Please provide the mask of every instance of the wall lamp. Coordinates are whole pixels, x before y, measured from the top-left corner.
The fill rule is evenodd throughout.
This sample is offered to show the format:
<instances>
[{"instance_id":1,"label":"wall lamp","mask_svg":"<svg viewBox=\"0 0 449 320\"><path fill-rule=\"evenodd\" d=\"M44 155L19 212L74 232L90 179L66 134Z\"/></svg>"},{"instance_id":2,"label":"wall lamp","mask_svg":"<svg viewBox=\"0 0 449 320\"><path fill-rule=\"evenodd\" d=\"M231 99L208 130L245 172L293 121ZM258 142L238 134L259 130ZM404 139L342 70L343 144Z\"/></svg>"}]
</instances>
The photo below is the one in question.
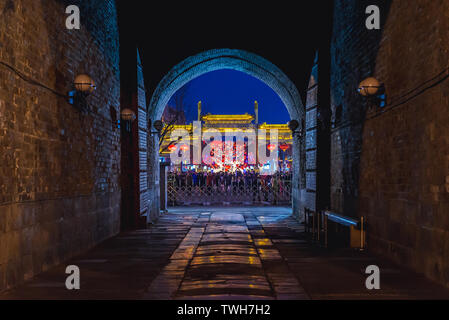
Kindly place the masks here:
<instances>
[{"instance_id":1,"label":"wall lamp","mask_svg":"<svg viewBox=\"0 0 449 320\"><path fill-rule=\"evenodd\" d=\"M154 121L153 126L156 130L157 131L151 131L151 120L149 120L150 135L155 135L155 134L159 135L160 134L162 130L164 125L162 121L160 120L158 120Z\"/></svg>"},{"instance_id":2,"label":"wall lamp","mask_svg":"<svg viewBox=\"0 0 449 320\"><path fill-rule=\"evenodd\" d=\"M131 126L133 122L136 118L136 115L134 111L128 108L126 108L122 110L120 114L121 116L122 122L123 120L125 130L128 132L132 131L131 130Z\"/></svg>"},{"instance_id":3,"label":"wall lamp","mask_svg":"<svg viewBox=\"0 0 449 320\"><path fill-rule=\"evenodd\" d=\"M296 120L290 120L287 125L288 125L289 129L292 131L292 135L294 136L296 135L300 140L304 135L304 128L301 128L297 131L296 131L298 128L300 126L298 121Z\"/></svg>"},{"instance_id":4,"label":"wall lamp","mask_svg":"<svg viewBox=\"0 0 449 320\"><path fill-rule=\"evenodd\" d=\"M75 78L73 85L75 89L68 93L68 102L75 107L81 111L85 112L89 110L89 106L86 100L86 97L93 92L96 88L95 82L89 75L85 74L78 74Z\"/></svg>"},{"instance_id":5,"label":"wall lamp","mask_svg":"<svg viewBox=\"0 0 449 320\"><path fill-rule=\"evenodd\" d=\"M386 103L386 95L385 88L384 84L379 82L376 78L372 77L368 77L360 83L357 90L359 94L366 98L369 103L370 107L374 106L379 107L385 107Z\"/></svg>"}]
</instances>

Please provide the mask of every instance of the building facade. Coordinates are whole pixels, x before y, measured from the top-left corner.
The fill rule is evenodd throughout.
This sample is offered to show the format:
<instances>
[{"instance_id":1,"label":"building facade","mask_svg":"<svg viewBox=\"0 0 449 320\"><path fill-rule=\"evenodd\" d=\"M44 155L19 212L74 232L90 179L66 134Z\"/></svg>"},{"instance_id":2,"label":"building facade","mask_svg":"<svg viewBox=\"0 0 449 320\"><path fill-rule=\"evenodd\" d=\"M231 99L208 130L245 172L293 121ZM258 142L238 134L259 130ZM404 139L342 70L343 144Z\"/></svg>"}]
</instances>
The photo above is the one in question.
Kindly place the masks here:
<instances>
[{"instance_id":1,"label":"building facade","mask_svg":"<svg viewBox=\"0 0 449 320\"><path fill-rule=\"evenodd\" d=\"M190 124L172 124L166 123L160 143L160 161L172 162L172 170L219 171L237 171L253 170L262 172L269 166L274 166L276 171L287 171L291 170L292 154L292 133L287 124L276 124L258 123L258 104L256 100L254 114L209 114L201 115L201 100L198 104L198 121ZM201 140L198 145L201 145L201 163L193 160L193 152L189 152L188 159L183 160L182 166L173 164L172 154L193 150L193 146L200 136ZM262 144L266 146L267 152L274 153L278 161L262 161L255 152ZM221 140L209 139L211 132L217 134L223 138ZM179 140L178 132L188 133L188 138ZM237 137L244 131L244 140L239 144ZM206 149L209 144L210 152Z\"/></svg>"}]
</instances>

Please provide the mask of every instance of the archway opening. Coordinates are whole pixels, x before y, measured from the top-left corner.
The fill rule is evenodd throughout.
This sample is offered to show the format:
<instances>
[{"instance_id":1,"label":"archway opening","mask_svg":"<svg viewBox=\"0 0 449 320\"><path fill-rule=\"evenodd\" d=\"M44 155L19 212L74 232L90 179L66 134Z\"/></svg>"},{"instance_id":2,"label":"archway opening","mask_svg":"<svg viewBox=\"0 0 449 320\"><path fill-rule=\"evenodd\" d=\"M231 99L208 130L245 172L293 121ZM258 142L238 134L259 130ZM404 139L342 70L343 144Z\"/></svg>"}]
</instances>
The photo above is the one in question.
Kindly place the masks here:
<instances>
[{"instance_id":1,"label":"archway opening","mask_svg":"<svg viewBox=\"0 0 449 320\"><path fill-rule=\"evenodd\" d=\"M204 52L186 59L171 69L160 82L153 94L148 109L148 113L152 123L162 118L165 109L172 97L189 82L205 74L219 70L230 70L242 72L261 81L273 90L287 110L290 119L303 123L305 111L301 101L299 93L293 82L277 67L267 60L255 54L240 50L230 49L217 49ZM293 134L291 141L291 164L290 168L292 176L291 195L291 203L294 214L300 216L302 212L301 191L304 187L300 163L304 153L304 144L299 134ZM159 153L159 142L156 136L150 139L149 160L153 169L148 180L150 184L161 180L158 170L161 159ZM160 192L154 192L154 201L159 201Z\"/></svg>"}]
</instances>

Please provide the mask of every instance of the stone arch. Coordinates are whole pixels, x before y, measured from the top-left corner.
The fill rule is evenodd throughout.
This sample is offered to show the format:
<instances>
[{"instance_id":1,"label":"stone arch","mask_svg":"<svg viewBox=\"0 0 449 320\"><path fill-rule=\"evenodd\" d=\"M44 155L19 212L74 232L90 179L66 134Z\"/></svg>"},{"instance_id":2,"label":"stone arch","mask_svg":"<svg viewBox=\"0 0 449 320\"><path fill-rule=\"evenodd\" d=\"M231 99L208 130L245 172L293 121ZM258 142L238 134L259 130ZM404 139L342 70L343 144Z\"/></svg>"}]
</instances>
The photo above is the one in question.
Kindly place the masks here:
<instances>
[{"instance_id":1,"label":"stone arch","mask_svg":"<svg viewBox=\"0 0 449 320\"><path fill-rule=\"evenodd\" d=\"M160 119L165 108L169 100L174 93L184 85L195 78L201 75L212 71L224 69L230 69L243 72L256 78L268 85L272 90L276 92L283 102L287 109L291 119L297 119L300 124L305 117L305 110L297 88L284 72L272 63L260 56L243 50L233 49L213 49L188 57L170 70L159 83L154 92L148 106L148 117L153 121ZM293 209L295 213L299 213L301 188L302 188L299 177L294 179L296 185L293 189ZM300 154L304 152L304 146L300 144L294 139L293 151L296 159L293 171L295 175L299 174L300 167L299 164ZM154 154L150 157L150 161L156 161L157 157L154 153L156 148L150 146L149 151ZM153 177L158 181L159 177Z\"/></svg>"},{"instance_id":2,"label":"stone arch","mask_svg":"<svg viewBox=\"0 0 449 320\"><path fill-rule=\"evenodd\" d=\"M160 119L164 109L170 98L175 92L185 84L197 77L208 72L223 69L230 69L243 72L252 76L264 82L278 94L289 112L291 118L301 120L304 116L304 108L298 90L291 80L276 66L267 60L255 54L246 51L234 49L214 49L189 57L170 70L168 74L161 80L153 94L148 107L149 115L152 120Z\"/></svg>"}]
</instances>

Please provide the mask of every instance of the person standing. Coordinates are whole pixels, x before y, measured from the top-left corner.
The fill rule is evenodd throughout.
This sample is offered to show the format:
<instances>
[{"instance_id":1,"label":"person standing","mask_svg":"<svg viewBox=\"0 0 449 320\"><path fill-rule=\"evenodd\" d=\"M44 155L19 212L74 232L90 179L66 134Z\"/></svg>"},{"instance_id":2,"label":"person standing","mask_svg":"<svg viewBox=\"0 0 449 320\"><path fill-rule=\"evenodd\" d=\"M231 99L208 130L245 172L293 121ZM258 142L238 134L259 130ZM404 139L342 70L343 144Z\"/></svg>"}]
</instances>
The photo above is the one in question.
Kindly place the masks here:
<instances>
[{"instance_id":1,"label":"person standing","mask_svg":"<svg viewBox=\"0 0 449 320\"><path fill-rule=\"evenodd\" d=\"M194 187L196 187L198 183L198 177L196 172L194 171L193 170L192 177L192 183Z\"/></svg>"},{"instance_id":2,"label":"person standing","mask_svg":"<svg viewBox=\"0 0 449 320\"><path fill-rule=\"evenodd\" d=\"M238 175L234 174L232 176L232 183L231 181L232 187L232 193L234 196L237 192L237 176Z\"/></svg>"},{"instance_id":3,"label":"person standing","mask_svg":"<svg viewBox=\"0 0 449 320\"><path fill-rule=\"evenodd\" d=\"M187 193L189 197L191 196L192 186L192 174L190 171L187 173L186 180L186 187Z\"/></svg>"},{"instance_id":4,"label":"person standing","mask_svg":"<svg viewBox=\"0 0 449 320\"><path fill-rule=\"evenodd\" d=\"M202 172L201 174L200 172L200 187L203 188L206 184L206 172Z\"/></svg>"},{"instance_id":5,"label":"person standing","mask_svg":"<svg viewBox=\"0 0 449 320\"><path fill-rule=\"evenodd\" d=\"M226 182L227 192L230 193L232 184L232 173L231 175L228 171L226 174Z\"/></svg>"},{"instance_id":6,"label":"person standing","mask_svg":"<svg viewBox=\"0 0 449 320\"><path fill-rule=\"evenodd\" d=\"M263 192L264 197L264 201L268 202L269 186L269 182L270 176L266 175L262 177L261 181Z\"/></svg>"},{"instance_id":7,"label":"person standing","mask_svg":"<svg viewBox=\"0 0 449 320\"><path fill-rule=\"evenodd\" d=\"M279 177L279 173L275 173L272 178L272 184L273 200L273 204L276 205L278 201L280 185Z\"/></svg>"},{"instance_id":8,"label":"person standing","mask_svg":"<svg viewBox=\"0 0 449 320\"><path fill-rule=\"evenodd\" d=\"M206 182L206 187L208 196L212 195L211 194L212 182L212 176L210 172L207 173Z\"/></svg>"}]
</instances>

